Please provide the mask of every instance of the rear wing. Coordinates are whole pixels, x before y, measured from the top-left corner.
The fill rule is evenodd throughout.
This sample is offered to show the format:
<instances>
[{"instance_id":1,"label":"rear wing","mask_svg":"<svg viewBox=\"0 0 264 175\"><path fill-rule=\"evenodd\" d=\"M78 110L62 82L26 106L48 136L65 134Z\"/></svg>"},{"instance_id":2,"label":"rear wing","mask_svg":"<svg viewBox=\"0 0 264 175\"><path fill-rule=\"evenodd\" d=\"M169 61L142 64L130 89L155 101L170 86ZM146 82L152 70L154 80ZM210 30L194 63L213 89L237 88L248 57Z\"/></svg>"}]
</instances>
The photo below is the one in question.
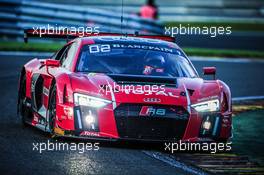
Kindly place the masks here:
<instances>
[{"instance_id":1,"label":"rear wing","mask_svg":"<svg viewBox=\"0 0 264 175\"><path fill-rule=\"evenodd\" d=\"M24 32L24 42L27 43L29 38L44 38L65 39L67 42L73 39L80 37L102 36L127 36L143 38L156 39L157 39L170 42L175 42L175 38L173 37L162 35L141 35L137 32L134 33L136 34L130 34L110 33L97 33L85 32L71 31L66 29L66 30L55 30L35 29L25 29Z\"/></svg>"}]
</instances>

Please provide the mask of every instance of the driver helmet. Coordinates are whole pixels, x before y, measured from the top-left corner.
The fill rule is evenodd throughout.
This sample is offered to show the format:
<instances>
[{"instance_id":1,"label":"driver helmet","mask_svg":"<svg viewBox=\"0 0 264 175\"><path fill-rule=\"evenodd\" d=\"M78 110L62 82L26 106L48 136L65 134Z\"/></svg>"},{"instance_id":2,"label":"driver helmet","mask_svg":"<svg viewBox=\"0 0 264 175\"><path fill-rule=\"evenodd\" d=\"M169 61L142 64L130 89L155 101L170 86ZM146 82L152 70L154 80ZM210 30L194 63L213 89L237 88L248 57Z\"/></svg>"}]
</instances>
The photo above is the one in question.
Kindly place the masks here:
<instances>
[{"instance_id":1,"label":"driver helmet","mask_svg":"<svg viewBox=\"0 0 264 175\"><path fill-rule=\"evenodd\" d=\"M151 74L160 73L164 73L165 61L164 57L161 55L154 54L149 56L146 59L146 61L144 69L143 74L147 75Z\"/></svg>"}]
</instances>

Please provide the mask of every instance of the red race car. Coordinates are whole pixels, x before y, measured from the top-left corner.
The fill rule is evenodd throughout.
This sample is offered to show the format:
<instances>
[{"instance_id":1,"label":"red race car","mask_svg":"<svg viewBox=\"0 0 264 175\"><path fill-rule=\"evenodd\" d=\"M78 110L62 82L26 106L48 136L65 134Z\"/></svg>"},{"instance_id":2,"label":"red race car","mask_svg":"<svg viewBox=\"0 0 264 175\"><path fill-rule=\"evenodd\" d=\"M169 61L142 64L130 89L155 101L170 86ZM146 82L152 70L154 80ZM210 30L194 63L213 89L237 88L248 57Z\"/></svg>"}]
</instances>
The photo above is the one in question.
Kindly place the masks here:
<instances>
[{"instance_id":1,"label":"red race car","mask_svg":"<svg viewBox=\"0 0 264 175\"><path fill-rule=\"evenodd\" d=\"M124 139L155 141L227 141L231 136L232 125L231 96L228 86L223 82L215 79L216 68L207 66L203 70L205 75L212 75L213 80L205 80L200 77L192 64L185 54L175 43L173 38L162 36L107 34L88 35L81 37L72 34L69 42L50 58L46 59L33 59L23 66L20 77L18 95L18 113L23 123L32 125L55 136L113 140ZM26 38L37 34L27 29ZM59 34L55 36L64 38L69 36Z\"/></svg>"}]
</instances>

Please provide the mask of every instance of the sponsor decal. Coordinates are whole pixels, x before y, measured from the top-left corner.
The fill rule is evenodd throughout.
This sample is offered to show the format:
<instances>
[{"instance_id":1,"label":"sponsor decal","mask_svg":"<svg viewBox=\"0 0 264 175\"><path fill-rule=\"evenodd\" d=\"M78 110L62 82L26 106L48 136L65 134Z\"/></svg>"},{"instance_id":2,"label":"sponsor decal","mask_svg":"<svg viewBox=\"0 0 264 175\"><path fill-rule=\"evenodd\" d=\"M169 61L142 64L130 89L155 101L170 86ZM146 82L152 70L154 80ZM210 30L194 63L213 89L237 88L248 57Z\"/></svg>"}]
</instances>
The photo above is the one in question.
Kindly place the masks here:
<instances>
[{"instance_id":1,"label":"sponsor decal","mask_svg":"<svg viewBox=\"0 0 264 175\"><path fill-rule=\"evenodd\" d=\"M164 47L152 46L147 45L131 44L112 44L111 47L114 48L121 48L136 49L143 49L148 50L161 51L166 52L173 53L173 49Z\"/></svg>"},{"instance_id":2,"label":"sponsor decal","mask_svg":"<svg viewBox=\"0 0 264 175\"><path fill-rule=\"evenodd\" d=\"M163 42L160 40L156 40L145 38L141 38L125 37L118 37L112 36L114 37L104 37L98 38L99 40L106 41L128 41L126 40L132 41L130 40L137 42L152 43L159 43Z\"/></svg>"},{"instance_id":3,"label":"sponsor decal","mask_svg":"<svg viewBox=\"0 0 264 175\"><path fill-rule=\"evenodd\" d=\"M143 73L145 75L149 75L155 72L158 73L164 73L164 69L162 68L156 68L149 66L145 66Z\"/></svg>"},{"instance_id":4,"label":"sponsor decal","mask_svg":"<svg viewBox=\"0 0 264 175\"><path fill-rule=\"evenodd\" d=\"M105 53L113 51L110 49L141 49L148 50L159 51L171 53L175 52L175 49L167 47L152 46L148 45L130 44L92 44L94 45L89 45L89 52L90 54Z\"/></svg>"},{"instance_id":5,"label":"sponsor decal","mask_svg":"<svg viewBox=\"0 0 264 175\"><path fill-rule=\"evenodd\" d=\"M83 131L80 135L81 136L94 136L99 137L100 136L99 133L87 131Z\"/></svg>"},{"instance_id":6,"label":"sponsor decal","mask_svg":"<svg viewBox=\"0 0 264 175\"><path fill-rule=\"evenodd\" d=\"M113 85L107 84L109 85L103 85L105 84L99 85L99 94L101 94L103 93L107 95L109 93L117 93L121 92L127 94L131 94L140 95L140 94L148 96L151 95L162 96L178 98L180 94L177 93L172 91L166 91L165 89L165 85L159 85L161 86L155 85L121 85L114 83ZM94 92L89 92L92 93Z\"/></svg>"}]
</instances>

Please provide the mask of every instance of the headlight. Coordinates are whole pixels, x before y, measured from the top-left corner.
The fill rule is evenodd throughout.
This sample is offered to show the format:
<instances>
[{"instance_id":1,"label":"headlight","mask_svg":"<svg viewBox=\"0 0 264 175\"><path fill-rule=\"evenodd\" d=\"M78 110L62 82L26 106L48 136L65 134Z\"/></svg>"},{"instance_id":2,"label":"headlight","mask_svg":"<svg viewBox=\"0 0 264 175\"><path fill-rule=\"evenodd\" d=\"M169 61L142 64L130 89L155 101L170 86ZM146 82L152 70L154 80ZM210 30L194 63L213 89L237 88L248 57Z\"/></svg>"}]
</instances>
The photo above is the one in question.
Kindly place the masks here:
<instances>
[{"instance_id":1,"label":"headlight","mask_svg":"<svg viewBox=\"0 0 264 175\"><path fill-rule=\"evenodd\" d=\"M74 93L74 101L75 105L90 106L90 107L99 108L103 107L110 103L111 103L111 101L95 97L90 96L77 93Z\"/></svg>"},{"instance_id":2,"label":"headlight","mask_svg":"<svg viewBox=\"0 0 264 175\"><path fill-rule=\"evenodd\" d=\"M199 103L191 105L197 112L211 112L218 111L219 109L219 100L217 99L213 100L212 100Z\"/></svg>"}]
</instances>

